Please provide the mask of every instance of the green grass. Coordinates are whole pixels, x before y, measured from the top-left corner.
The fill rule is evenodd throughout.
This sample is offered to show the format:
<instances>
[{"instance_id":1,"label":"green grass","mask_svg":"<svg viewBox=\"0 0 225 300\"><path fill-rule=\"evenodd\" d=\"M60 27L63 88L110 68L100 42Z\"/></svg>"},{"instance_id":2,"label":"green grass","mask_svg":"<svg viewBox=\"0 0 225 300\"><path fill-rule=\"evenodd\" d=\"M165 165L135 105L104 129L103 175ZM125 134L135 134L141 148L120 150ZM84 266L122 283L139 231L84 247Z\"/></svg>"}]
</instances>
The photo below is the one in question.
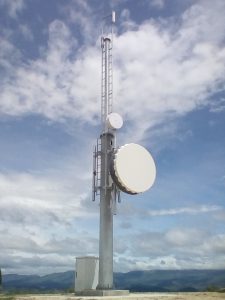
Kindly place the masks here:
<instances>
[{"instance_id":1,"label":"green grass","mask_svg":"<svg viewBox=\"0 0 225 300\"><path fill-rule=\"evenodd\" d=\"M15 295L10 295L0 294L0 300L15 300L15 298L16 300Z\"/></svg>"}]
</instances>

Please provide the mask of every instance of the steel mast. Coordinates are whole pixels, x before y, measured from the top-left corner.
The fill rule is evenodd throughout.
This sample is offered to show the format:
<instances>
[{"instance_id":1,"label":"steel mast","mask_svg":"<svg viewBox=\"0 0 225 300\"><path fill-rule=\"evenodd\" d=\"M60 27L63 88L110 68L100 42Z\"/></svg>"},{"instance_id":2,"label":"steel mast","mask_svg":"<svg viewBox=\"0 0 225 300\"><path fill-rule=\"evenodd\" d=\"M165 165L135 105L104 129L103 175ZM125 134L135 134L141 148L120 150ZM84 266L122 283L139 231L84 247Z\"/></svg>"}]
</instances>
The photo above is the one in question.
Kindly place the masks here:
<instances>
[{"instance_id":1,"label":"steel mast","mask_svg":"<svg viewBox=\"0 0 225 300\"><path fill-rule=\"evenodd\" d=\"M113 90L112 71L112 29L110 34L105 36L103 35L101 39L102 57L102 80L101 103L101 115L102 129L103 131L100 137L101 141L101 178L100 201L100 221L99 254L99 283L97 288L102 290L107 289L113 289L113 214L112 191L112 182L109 170L109 164L110 154L115 146L115 132L110 132L107 123L107 117L112 111ZM112 27L115 20L115 13L112 13L111 26Z\"/></svg>"},{"instance_id":2,"label":"steel mast","mask_svg":"<svg viewBox=\"0 0 225 300\"><path fill-rule=\"evenodd\" d=\"M99 278L97 289L97 295L117 295L126 294L130 291L108 291L113 289L113 216L115 213L117 200L120 203L120 190L126 193L134 195L144 192L152 186L154 182L156 174L156 170L154 161L150 153L143 147L133 143L125 145L117 149L116 146L116 130L122 127L123 123L122 117L119 114L112 112L113 100L113 74L112 67L113 25L115 22L115 11L111 15L106 17L105 20L110 18L110 25L103 27L101 40L102 58L101 98L101 122L102 126L101 133L93 152L93 181L92 200L95 201L96 196L100 196L100 220L99 243ZM122 164L120 159L122 156Z\"/></svg>"},{"instance_id":3,"label":"steel mast","mask_svg":"<svg viewBox=\"0 0 225 300\"><path fill-rule=\"evenodd\" d=\"M102 132L97 142L97 145L94 150L93 191L93 200L95 200L96 195L100 195L100 220L99 243L99 281L97 289L102 290L106 290L113 289L113 215L115 211L115 207L116 199L119 194L118 190L112 180L110 173L109 166L112 155L115 148L115 129L110 128L107 121L107 118L112 111L113 99L113 76L112 67L113 25L115 22L115 11L111 15L106 17L108 22L110 17L110 31L108 30L109 26L105 25L107 29L103 27L101 40L102 58L101 99L101 116Z\"/></svg>"}]
</instances>

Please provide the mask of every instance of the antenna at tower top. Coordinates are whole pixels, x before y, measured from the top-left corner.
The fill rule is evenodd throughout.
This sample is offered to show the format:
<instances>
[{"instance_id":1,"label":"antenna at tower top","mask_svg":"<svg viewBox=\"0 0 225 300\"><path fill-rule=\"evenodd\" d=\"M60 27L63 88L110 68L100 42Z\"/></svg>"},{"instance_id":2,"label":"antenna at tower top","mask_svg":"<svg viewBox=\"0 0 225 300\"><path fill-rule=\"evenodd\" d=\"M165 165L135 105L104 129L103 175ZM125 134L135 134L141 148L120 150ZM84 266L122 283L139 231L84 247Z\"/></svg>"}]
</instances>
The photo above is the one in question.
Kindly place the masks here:
<instances>
[{"instance_id":1,"label":"antenna at tower top","mask_svg":"<svg viewBox=\"0 0 225 300\"><path fill-rule=\"evenodd\" d=\"M115 11L112 11L112 23L115 23L116 19Z\"/></svg>"},{"instance_id":2,"label":"antenna at tower top","mask_svg":"<svg viewBox=\"0 0 225 300\"><path fill-rule=\"evenodd\" d=\"M116 21L116 15L115 11L113 11L108 15L104 16L102 20L102 36L107 37L108 37L112 38L113 36L113 27Z\"/></svg>"}]
</instances>

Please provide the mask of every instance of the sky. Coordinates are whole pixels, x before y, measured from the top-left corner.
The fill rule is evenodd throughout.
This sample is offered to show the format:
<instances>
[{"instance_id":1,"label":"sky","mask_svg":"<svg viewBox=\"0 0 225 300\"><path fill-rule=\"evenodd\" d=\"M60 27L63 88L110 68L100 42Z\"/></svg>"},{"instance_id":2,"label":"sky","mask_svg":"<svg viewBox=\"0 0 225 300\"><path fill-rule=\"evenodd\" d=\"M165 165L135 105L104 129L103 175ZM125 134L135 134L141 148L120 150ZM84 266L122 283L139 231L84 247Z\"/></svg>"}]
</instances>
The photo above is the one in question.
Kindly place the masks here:
<instances>
[{"instance_id":1,"label":"sky","mask_svg":"<svg viewBox=\"0 0 225 300\"><path fill-rule=\"evenodd\" d=\"M119 273L133 270L174 269L225 269L225 263L225 20L225 0L104 0L0 0L0 191L0 267L3 273L32 274L45 274L73 270L76 256L98 255L99 225L99 199L92 203L92 150L100 134L101 82L101 31L103 18L115 9L116 15L113 44L114 111L123 115L124 125L117 133L117 143L120 147L126 143L139 143L149 150L156 162L157 174L154 186L145 193L133 196L122 193L122 203L117 204L117 214L114 218L114 270Z\"/></svg>"}]
</instances>

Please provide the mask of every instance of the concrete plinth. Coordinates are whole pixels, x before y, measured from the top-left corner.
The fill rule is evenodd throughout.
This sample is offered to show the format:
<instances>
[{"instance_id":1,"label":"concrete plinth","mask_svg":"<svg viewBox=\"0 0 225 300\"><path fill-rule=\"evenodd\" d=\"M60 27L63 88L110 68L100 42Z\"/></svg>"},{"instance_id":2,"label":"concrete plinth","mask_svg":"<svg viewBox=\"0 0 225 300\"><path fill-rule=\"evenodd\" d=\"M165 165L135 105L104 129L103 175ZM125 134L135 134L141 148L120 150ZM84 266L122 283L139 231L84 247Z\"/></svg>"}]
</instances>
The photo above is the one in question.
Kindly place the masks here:
<instances>
[{"instance_id":1,"label":"concrete plinth","mask_svg":"<svg viewBox=\"0 0 225 300\"><path fill-rule=\"evenodd\" d=\"M76 291L75 296L107 296L125 296L129 295L129 290L82 290L84 291L77 292Z\"/></svg>"}]
</instances>

